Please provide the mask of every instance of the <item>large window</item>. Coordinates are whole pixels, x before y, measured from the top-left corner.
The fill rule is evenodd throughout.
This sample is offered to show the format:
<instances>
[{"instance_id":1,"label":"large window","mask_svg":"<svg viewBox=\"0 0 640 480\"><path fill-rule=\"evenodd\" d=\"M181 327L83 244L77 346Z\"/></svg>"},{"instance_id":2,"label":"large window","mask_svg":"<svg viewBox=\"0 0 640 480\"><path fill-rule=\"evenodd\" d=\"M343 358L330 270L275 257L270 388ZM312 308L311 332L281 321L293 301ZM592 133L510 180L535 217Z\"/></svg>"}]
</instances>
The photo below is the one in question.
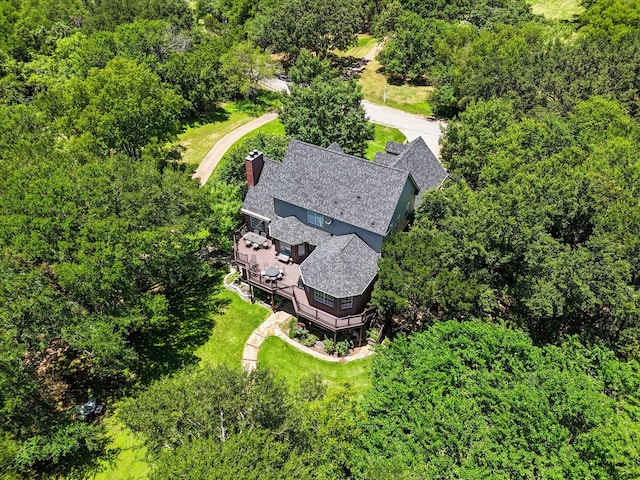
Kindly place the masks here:
<instances>
[{"instance_id":1,"label":"large window","mask_svg":"<svg viewBox=\"0 0 640 480\"><path fill-rule=\"evenodd\" d=\"M313 211L309 210L307 210L307 221L311 224L322 227L324 223L324 217L323 215Z\"/></svg>"},{"instance_id":2,"label":"large window","mask_svg":"<svg viewBox=\"0 0 640 480\"><path fill-rule=\"evenodd\" d=\"M346 298L341 298L341 309L344 310L351 309L353 306L353 297L344 297Z\"/></svg>"},{"instance_id":3,"label":"large window","mask_svg":"<svg viewBox=\"0 0 640 480\"><path fill-rule=\"evenodd\" d=\"M323 292L314 289L314 299L318 302L328 306L333 307L334 305L334 297Z\"/></svg>"}]
</instances>

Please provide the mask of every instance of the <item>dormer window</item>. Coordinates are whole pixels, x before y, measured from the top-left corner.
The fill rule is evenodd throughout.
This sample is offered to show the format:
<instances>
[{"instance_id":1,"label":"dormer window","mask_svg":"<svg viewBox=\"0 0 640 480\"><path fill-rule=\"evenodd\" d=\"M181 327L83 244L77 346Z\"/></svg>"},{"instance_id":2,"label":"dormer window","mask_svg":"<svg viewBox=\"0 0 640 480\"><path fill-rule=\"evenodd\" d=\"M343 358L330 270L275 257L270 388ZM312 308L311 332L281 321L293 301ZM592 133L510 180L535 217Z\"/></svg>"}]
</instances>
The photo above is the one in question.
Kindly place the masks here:
<instances>
[{"instance_id":1,"label":"dormer window","mask_svg":"<svg viewBox=\"0 0 640 480\"><path fill-rule=\"evenodd\" d=\"M324 217L323 215L313 211L309 210L307 210L307 222L313 225L317 226L322 227L324 223Z\"/></svg>"}]
</instances>

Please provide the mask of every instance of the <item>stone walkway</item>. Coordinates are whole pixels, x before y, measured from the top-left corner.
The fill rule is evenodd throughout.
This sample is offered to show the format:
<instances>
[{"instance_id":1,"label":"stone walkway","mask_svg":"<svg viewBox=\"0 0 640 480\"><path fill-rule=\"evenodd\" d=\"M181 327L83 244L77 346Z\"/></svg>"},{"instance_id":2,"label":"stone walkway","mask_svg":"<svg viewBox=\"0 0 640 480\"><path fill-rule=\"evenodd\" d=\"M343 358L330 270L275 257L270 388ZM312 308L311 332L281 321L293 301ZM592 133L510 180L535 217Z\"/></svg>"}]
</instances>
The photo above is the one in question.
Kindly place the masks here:
<instances>
[{"instance_id":1,"label":"stone walkway","mask_svg":"<svg viewBox=\"0 0 640 480\"><path fill-rule=\"evenodd\" d=\"M346 357L337 357L328 355L304 346L290 338L282 330L280 325L288 320L292 316L290 314L282 311L277 311L268 317L251 335L245 344L242 362L243 368L248 371L256 369L259 349L265 339L269 336L277 336L292 346L303 352L321 360L337 363L343 363L365 358L374 354L369 346L359 348L356 353L351 354Z\"/></svg>"}]
</instances>

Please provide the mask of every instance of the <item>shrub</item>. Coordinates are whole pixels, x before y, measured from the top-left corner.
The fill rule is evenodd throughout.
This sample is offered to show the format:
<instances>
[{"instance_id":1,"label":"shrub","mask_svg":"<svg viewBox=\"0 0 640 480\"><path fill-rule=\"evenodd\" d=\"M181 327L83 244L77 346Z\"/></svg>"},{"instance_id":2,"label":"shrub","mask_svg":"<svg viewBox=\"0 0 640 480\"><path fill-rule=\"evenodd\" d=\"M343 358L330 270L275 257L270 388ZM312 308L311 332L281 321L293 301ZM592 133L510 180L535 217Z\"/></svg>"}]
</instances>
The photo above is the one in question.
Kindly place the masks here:
<instances>
[{"instance_id":1,"label":"shrub","mask_svg":"<svg viewBox=\"0 0 640 480\"><path fill-rule=\"evenodd\" d=\"M317 336L312 334L308 334L305 338L301 339L304 346L310 347L314 346L317 341L318 341L318 337Z\"/></svg>"},{"instance_id":2,"label":"shrub","mask_svg":"<svg viewBox=\"0 0 640 480\"><path fill-rule=\"evenodd\" d=\"M305 338L306 338L309 333L310 332L306 329L304 324L300 322L298 322L293 328L293 334L292 338L300 339L301 340Z\"/></svg>"},{"instance_id":3,"label":"shrub","mask_svg":"<svg viewBox=\"0 0 640 480\"><path fill-rule=\"evenodd\" d=\"M338 342L335 346L336 353L341 357L348 355L350 346L349 342L347 340L343 340L343 341Z\"/></svg>"},{"instance_id":4,"label":"shrub","mask_svg":"<svg viewBox=\"0 0 640 480\"><path fill-rule=\"evenodd\" d=\"M288 334L290 338L295 338L295 329L297 322L296 318L294 318L292 317L289 322L288 330Z\"/></svg>"},{"instance_id":5,"label":"shrub","mask_svg":"<svg viewBox=\"0 0 640 480\"><path fill-rule=\"evenodd\" d=\"M323 343L323 347L325 352L331 355L336 352L335 351L336 346L334 341L330 339L326 338L325 338L322 343Z\"/></svg>"}]
</instances>

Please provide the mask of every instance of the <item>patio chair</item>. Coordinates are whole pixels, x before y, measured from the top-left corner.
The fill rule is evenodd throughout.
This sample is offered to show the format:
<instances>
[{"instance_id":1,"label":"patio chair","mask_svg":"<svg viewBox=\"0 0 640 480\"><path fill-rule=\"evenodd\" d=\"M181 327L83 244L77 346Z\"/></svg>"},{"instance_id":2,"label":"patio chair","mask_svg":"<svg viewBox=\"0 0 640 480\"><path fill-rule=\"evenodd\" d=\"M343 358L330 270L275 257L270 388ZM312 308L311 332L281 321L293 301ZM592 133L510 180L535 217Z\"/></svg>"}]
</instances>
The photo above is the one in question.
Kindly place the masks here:
<instances>
[{"instance_id":1,"label":"patio chair","mask_svg":"<svg viewBox=\"0 0 640 480\"><path fill-rule=\"evenodd\" d=\"M249 240L245 240L245 246L249 248L254 244Z\"/></svg>"}]
</instances>

